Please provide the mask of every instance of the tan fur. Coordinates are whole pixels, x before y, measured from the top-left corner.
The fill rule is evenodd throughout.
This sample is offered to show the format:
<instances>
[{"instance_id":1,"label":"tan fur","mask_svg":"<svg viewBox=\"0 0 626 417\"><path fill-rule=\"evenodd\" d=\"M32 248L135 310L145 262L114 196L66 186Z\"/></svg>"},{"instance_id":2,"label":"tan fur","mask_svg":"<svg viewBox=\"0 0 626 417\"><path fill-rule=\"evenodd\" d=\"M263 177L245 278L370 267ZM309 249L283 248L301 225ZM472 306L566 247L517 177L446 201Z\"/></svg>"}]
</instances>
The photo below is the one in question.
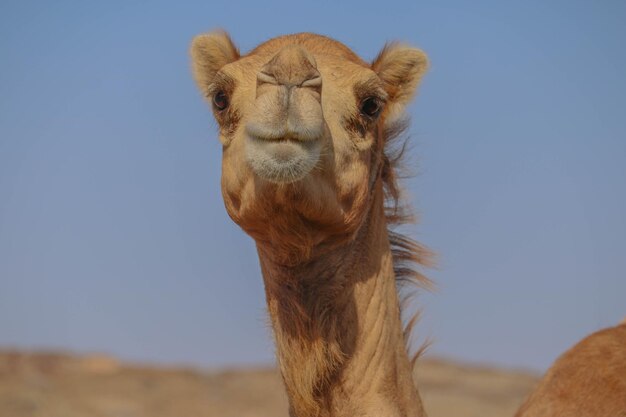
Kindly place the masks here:
<instances>
[{"instance_id":1,"label":"tan fur","mask_svg":"<svg viewBox=\"0 0 626 417\"><path fill-rule=\"evenodd\" d=\"M387 231L389 226L411 220L398 201L400 195L395 167L398 157L391 151L392 140L401 134L403 124L398 116L412 96L427 66L426 56L418 49L388 44L370 66L344 45L329 38L307 33L278 37L262 44L241 58L227 35L220 33L195 37L191 51L195 77L199 87L209 100L227 95L229 107L222 109L213 105L223 147L222 192L228 215L256 241L265 287L267 303L274 330L279 363L290 402L290 412L293 417L377 417L424 416L421 401L412 381L412 368L405 349L395 278L427 282L412 266L417 263L427 264L428 251L407 237ZM380 105L380 112L370 118L361 111L363 103L371 99Z\"/></svg>"},{"instance_id":2,"label":"tan fur","mask_svg":"<svg viewBox=\"0 0 626 417\"><path fill-rule=\"evenodd\" d=\"M547 372L537 387L518 411L515 417L626 417L626 322L618 326L599 331L587 337L563 354Z\"/></svg>"},{"instance_id":3,"label":"tan fur","mask_svg":"<svg viewBox=\"0 0 626 417\"><path fill-rule=\"evenodd\" d=\"M239 58L239 52L226 32L218 31L194 38L191 50L192 58L192 70L197 83L202 92L206 93L208 87L211 83L215 75L223 66L236 60Z\"/></svg>"},{"instance_id":4,"label":"tan fur","mask_svg":"<svg viewBox=\"0 0 626 417\"><path fill-rule=\"evenodd\" d=\"M402 109L413 97L413 93L421 80L428 67L428 61L426 56L421 50L395 43L390 43L383 48L372 64L372 68L376 71L384 82L394 104L388 111L395 114L400 113Z\"/></svg>"}]
</instances>

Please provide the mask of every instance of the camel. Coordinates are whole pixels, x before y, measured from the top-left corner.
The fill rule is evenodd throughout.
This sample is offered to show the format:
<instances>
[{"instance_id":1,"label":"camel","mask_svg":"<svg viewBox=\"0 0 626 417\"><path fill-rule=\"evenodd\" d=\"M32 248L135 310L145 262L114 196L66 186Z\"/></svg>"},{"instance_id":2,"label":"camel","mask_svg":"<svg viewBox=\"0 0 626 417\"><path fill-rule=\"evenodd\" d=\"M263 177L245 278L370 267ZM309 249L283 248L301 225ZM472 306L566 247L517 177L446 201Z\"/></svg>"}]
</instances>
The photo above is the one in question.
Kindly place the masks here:
<instances>
[{"instance_id":1,"label":"camel","mask_svg":"<svg viewBox=\"0 0 626 417\"><path fill-rule=\"evenodd\" d=\"M396 43L386 45L370 65L341 43L320 35L304 33L273 38L242 56L225 31L195 36L191 45L192 67L197 86L212 106L223 150L221 186L225 207L232 220L254 239L257 248L280 369L288 397L291 417L378 417L425 416L422 403L412 377L412 363L406 350L396 281L408 279L425 285L427 280L413 267L429 263L428 251L409 238L388 229L410 219L398 200L400 196L392 144L405 127L403 109L412 98L427 68L427 57L421 50Z\"/></svg>"},{"instance_id":2,"label":"camel","mask_svg":"<svg viewBox=\"0 0 626 417\"><path fill-rule=\"evenodd\" d=\"M620 325L598 331L585 338L558 358L541 380L538 385L518 411L515 417L626 417L626 318Z\"/></svg>"}]
</instances>

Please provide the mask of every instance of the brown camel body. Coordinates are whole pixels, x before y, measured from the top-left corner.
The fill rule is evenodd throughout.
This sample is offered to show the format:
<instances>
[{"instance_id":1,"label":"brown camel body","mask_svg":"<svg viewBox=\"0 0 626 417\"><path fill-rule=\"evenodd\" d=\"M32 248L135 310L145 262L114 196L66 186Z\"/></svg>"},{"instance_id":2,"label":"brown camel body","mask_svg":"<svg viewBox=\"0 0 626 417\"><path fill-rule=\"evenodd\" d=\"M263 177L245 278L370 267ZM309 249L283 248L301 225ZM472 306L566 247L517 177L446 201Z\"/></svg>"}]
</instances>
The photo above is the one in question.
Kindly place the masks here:
<instances>
[{"instance_id":1,"label":"brown camel body","mask_svg":"<svg viewBox=\"0 0 626 417\"><path fill-rule=\"evenodd\" d=\"M626 417L626 320L620 325L599 331L585 338L558 358L542 379L537 387L518 411L515 417Z\"/></svg>"},{"instance_id":2,"label":"brown camel body","mask_svg":"<svg viewBox=\"0 0 626 417\"><path fill-rule=\"evenodd\" d=\"M397 44L386 46L370 65L341 43L319 35L301 34L279 37L264 43L242 57L225 33L217 32L195 37L191 50L194 73L198 86L212 104L223 147L222 192L228 214L256 242L277 349L278 360L290 402L290 414L294 417L417 417L425 414L412 378L412 364L406 352L395 279L410 277L426 282L409 266L411 262L423 263L427 252L410 239L387 230L390 225L406 220L397 204L399 193L388 142L400 132L400 118L427 67L426 57L420 50Z\"/></svg>"}]
</instances>

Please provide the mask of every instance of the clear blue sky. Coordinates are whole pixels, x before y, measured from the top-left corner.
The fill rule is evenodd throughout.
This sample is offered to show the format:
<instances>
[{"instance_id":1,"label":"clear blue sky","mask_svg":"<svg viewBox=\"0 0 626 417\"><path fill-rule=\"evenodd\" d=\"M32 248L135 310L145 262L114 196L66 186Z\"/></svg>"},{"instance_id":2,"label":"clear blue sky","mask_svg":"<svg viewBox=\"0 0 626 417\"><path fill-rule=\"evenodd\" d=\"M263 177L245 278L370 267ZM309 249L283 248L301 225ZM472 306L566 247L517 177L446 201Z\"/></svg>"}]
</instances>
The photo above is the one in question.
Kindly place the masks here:
<instances>
[{"instance_id":1,"label":"clear blue sky","mask_svg":"<svg viewBox=\"0 0 626 417\"><path fill-rule=\"evenodd\" d=\"M303 31L320 32L339 39L370 60L386 40L398 39L424 48L433 62L416 103L412 107L412 167L420 174L406 183L421 220L413 235L439 253L440 267L429 274L440 287L435 294L422 294L417 302L425 311L416 332L435 341L429 352L465 360L541 369L583 335L626 317L626 3L607 1L446 2L436 1L376 2L194 2L2 2L0 14L0 346L103 351L131 360L216 366L271 362L273 353L254 243L228 219L219 192L220 151L214 123L190 77L188 47L193 35L219 26L228 30L244 51L275 35Z\"/></svg>"}]
</instances>

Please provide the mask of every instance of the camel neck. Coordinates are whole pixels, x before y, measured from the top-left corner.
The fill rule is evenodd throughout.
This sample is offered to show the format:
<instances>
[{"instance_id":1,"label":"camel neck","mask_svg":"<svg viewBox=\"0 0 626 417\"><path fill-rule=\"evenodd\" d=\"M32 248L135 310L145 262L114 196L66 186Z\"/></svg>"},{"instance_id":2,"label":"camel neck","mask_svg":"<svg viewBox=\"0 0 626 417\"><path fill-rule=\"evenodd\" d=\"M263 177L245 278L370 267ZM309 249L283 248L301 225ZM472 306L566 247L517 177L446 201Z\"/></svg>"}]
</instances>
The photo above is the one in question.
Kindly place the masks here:
<instances>
[{"instance_id":1,"label":"camel neck","mask_svg":"<svg viewBox=\"0 0 626 417\"><path fill-rule=\"evenodd\" d=\"M354 239L299 265L286 267L274 264L266 251L271 250L257 245L265 284L267 302L276 341L278 360L289 398L291 417L345 417L357 415L371 417L416 417L425 415L412 378L412 366L406 352L391 253L381 195L375 198L368 217Z\"/></svg>"}]
</instances>

